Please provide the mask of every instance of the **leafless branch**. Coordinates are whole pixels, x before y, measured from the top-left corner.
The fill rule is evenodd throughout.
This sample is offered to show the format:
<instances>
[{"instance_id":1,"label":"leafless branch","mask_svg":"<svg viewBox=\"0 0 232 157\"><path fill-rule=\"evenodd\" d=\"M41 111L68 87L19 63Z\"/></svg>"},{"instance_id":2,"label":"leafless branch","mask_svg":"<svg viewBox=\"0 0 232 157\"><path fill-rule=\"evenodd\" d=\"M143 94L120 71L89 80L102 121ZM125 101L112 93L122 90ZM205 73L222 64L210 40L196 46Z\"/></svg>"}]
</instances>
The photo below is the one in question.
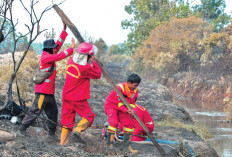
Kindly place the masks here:
<instances>
[{"instance_id":1,"label":"leafless branch","mask_svg":"<svg viewBox=\"0 0 232 157\"><path fill-rule=\"evenodd\" d=\"M6 16L9 9L10 8L11 8L13 0L3 0L3 1L0 8L0 16L3 17L3 22L1 23L0 30L0 43L6 38L6 34L4 38L3 32L5 23L8 18ZM4 15L1 15L2 14Z\"/></svg>"},{"instance_id":2,"label":"leafless branch","mask_svg":"<svg viewBox=\"0 0 232 157\"><path fill-rule=\"evenodd\" d=\"M3 14L3 22L2 22L0 30L3 30L4 25L6 21L6 14L9 7L9 2L6 0L4 0L3 3L2 7L1 5L1 10L0 14ZM5 6L5 9L2 8Z\"/></svg>"},{"instance_id":3,"label":"leafless branch","mask_svg":"<svg viewBox=\"0 0 232 157\"><path fill-rule=\"evenodd\" d=\"M6 34L5 32L5 37L3 38L7 38L7 36L11 34L13 31L13 29L10 29ZM18 18L16 24L14 24L14 29L16 27L18 23ZM9 21L10 21L10 20L9 19Z\"/></svg>"},{"instance_id":4,"label":"leafless branch","mask_svg":"<svg viewBox=\"0 0 232 157\"><path fill-rule=\"evenodd\" d=\"M31 45L41 33L47 30L48 29L44 29L41 31L39 30L40 24L40 22L43 16L47 11L51 10L52 6L52 5L45 8L40 15L41 16L36 16L38 15L35 11L35 6L39 1L30 0L30 7L26 7L23 1L24 0L20 0L20 2L27 14L30 18L30 24L26 24L24 25L28 28L28 32L23 35L16 37L16 30L15 28L18 22L15 24L14 25L12 10L12 3L8 9L10 10L10 16L9 20L11 24L11 31L8 32L13 33L13 37L14 45L12 55L12 57L14 65L14 70L12 74L8 84L8 88L6 97L6 101L4 105L5 106L0 107L0 111L6 108L7 103L13 99L12 90L12 84L15 78L16 78L16 74L18 71L26 55L29 50ZM26 36L28 36L28 42L27 46L24 51L23 55L17 63L17 66L15 59L14 54L16 50L17 43L21 37L22 38ZM62 4L65 0L64 0L58 4L58 5ZM18 93L19 101L20 101L19 91ZM13 2L13 1L14 0L10 1Z\"/></svg>"}]
</instances>

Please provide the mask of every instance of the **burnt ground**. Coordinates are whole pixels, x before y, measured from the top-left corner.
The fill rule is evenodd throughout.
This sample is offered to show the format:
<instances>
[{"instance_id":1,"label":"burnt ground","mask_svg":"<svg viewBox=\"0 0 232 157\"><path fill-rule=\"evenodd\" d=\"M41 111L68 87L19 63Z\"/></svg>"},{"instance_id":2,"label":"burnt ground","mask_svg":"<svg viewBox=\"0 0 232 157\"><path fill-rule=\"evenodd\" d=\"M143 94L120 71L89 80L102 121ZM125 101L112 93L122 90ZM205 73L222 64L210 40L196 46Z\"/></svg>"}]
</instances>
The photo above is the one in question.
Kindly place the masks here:
<instances>
[{"instance_id":1,"label":"burnt ground","mask_svg":"<svg viewBox=\"0 0 232 157\"><path fill-rule=\"evenodd\" d=\"M83 133L84 138L87 140L87 146L70 141L69 145L63 146L59 146L59 142L49 142L46 137L47 133L46 125L44 120L38 119L34 124L34 125L28 128L26 137L17 136L13 141L4 141L0 142L0 156L10 157L13 156L30 156L34 157L41 156L45 157L56 156L106 156L106 143L101 137L101 131L107 118L104 112L104 103L107 96L112 89L103 76L100 80L91 81L91 99L88 101L91 107L96 116L93 126ZM151 115L155 123L162 121L167 117L172 118L187 124L194 124L187 112L176 104L172 102L172 96L166 87L143 79L139 87L139 96L137 103L145 107ZM193 151L196 156L218 156L214 149L210 147L208 143L205 141L193 131L180 128L165 126L167 127L156 126L153 133L156 139L187 143ZM131 73L126 71L118 64L112 64L105 67L116 84L126 81L126 77ZM191 156L184 146L176 144L160 144L168 156ZM133 143L132 147L139 150L139 154L134 156L161 156L154 145ZM59 109L59 119L60 121L60 116L62 104L61 100L62 90L64 80L56 80L56 93L55 95ZM8 131L14 133L18 130L19 124L13 124L7 119L0 119L0 128ZM123 144L119 141L115 142L115 147L118 153L117 156L124 156L122 149L123 149ZM60 137L61 130L58 126L56 134ZM77 122L81 119L76 115L76 120ZM43 113L41 117L46 116Z\"/></svg>"}]
</instances>

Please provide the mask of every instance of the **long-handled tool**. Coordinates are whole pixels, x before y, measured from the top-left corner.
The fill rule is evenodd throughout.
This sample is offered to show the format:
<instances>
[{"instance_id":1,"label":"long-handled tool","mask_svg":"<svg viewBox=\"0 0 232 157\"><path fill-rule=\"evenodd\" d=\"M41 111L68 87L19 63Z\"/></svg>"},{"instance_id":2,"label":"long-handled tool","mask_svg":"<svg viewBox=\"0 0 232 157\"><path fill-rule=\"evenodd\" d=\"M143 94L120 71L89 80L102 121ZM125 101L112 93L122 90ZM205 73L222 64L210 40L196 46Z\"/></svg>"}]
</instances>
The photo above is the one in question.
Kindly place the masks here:
<instances>
[{"instance_id":1,"label":"long-handled tool","mask_svg":"<svg viewBox=\"0 0 232 157\"><path fill-rule=\"evenodd\" d=\"M75 26L64 13L57 5L53 5L53 7L57 13L61 18L63 21L69 28L80 43L84 42L84 40L80 34L80 33L76 27ZM133 110L125 98L116 86L115 84L105 70L102 65L98 60L97 62L100 67L103 74L103 75L111 85L121 99L129 110ZM163 157L167 157L166 153L165 152L162 147L158 144L151 133L150 133L148 128L147 127L141 120L135 112L134 116L135 118L142 127L148 136L154 144L160 153Z\"/></svg>"}]
</instances>

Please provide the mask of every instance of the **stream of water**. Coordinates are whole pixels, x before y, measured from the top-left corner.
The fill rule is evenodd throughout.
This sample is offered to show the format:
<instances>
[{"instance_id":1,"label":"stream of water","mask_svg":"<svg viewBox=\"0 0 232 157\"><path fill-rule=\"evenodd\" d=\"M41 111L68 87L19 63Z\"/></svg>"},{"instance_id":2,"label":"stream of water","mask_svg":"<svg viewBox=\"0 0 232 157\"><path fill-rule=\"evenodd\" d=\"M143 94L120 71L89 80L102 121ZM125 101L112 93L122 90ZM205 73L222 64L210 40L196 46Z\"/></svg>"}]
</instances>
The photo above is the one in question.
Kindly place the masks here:
<instances>
[{"instance_id":1,"label":"stream of water","mask_svg":"<svg viewBox=\"0 0 232 157\"><path fill-rule=\"evenodd\" d=\"M182 101L177 103L182 106L191 116L198 126L205 128L213 135L213 138L209 139L209 142L214 148L217 152L220 157L232 157L232 122L226 120L227 116L232 113L224 112L222 107L216 105L203 103L197 103L190 101Z\"/></svg>"}]
</instances>

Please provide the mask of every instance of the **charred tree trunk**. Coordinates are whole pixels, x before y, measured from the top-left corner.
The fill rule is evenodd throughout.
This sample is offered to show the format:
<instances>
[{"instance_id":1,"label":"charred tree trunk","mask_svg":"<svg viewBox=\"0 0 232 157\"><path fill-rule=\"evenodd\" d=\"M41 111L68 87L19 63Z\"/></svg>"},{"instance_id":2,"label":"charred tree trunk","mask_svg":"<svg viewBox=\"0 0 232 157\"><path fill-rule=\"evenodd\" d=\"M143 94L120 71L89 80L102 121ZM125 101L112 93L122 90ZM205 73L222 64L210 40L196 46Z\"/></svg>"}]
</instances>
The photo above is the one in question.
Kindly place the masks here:
<instances>
[{"instance_id":1,"label":"charred tree trunk","mask_svg":"<svg viewBox=\"0 0 232 157\"><path fill-rule=\"evenodd\" d=\"M0 30L0 43L4 40L4 36L2 32L2 30Z\"/></svg>"},{"instance_id":2,"label":"charred tree trunk","mask_svg":"<svg viewBox=\"0 0 232 157\"><path fill-rule=\"evenodd\" d=\"M53 5L53 7L57 13L61 18L63 21L69 28L72 32L79 42L79 43L83 43L84 41L84 40L81 35L77 28L75 26L64 13L57 5Z\"/></svg>"}]
</instances>

